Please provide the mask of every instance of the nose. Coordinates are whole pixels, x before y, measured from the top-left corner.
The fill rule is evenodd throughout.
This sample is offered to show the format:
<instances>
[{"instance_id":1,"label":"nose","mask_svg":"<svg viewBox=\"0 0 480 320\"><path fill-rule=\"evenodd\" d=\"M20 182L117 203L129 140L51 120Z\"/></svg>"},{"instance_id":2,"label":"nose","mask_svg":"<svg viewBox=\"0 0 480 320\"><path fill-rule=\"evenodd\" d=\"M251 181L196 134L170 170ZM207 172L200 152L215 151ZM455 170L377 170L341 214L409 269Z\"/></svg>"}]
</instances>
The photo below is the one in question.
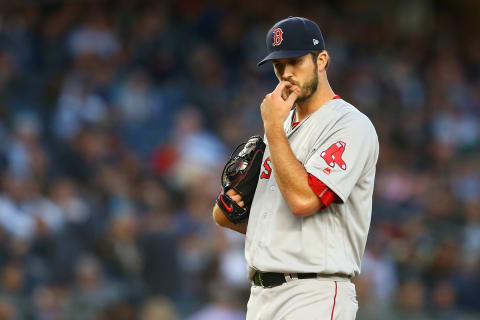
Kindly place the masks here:
<instances>
[{"instance_id":1,"label":"nose","mask_svg":"<svg viewBox=\"0 0 480 320\"><path fill-rule=\"evenodd\" d=\"M292 77L293 75L293 67L288 64L287 64L282 68L281 77L282 79L286 81Z\"/></svg>"}]
</instances>

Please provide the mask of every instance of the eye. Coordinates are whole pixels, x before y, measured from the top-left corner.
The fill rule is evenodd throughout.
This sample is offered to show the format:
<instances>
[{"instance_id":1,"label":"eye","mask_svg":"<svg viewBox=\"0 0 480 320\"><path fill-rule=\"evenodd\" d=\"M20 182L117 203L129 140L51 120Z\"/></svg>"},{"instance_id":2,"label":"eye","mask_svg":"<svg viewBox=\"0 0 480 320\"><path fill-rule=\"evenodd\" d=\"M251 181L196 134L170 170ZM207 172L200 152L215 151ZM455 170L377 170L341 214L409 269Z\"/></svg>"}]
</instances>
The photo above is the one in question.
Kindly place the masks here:
<instances>
[{"instance_id":1,"label":"eye","mask_svg":"<svg viewBox=\"0 0 480 320\"><path fill-rule=\"evenodd\" d=\"M282 68L282 64L277 62L278 63L274 63L273 65L276 70L280 70Z\"/></svg>"}]
</instances>

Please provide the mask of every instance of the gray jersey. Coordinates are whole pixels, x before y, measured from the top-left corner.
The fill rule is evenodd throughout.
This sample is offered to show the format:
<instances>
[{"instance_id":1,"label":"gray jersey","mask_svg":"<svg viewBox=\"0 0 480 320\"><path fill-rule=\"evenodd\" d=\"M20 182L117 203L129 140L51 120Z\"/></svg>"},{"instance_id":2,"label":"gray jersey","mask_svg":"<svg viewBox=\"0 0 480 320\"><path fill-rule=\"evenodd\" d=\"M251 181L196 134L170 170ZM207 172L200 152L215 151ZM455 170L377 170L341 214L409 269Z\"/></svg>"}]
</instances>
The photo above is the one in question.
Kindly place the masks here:
<instances>
[{"instance_id":1,"label":"gray jersey","mask_svg":"<svg viewBox=\"0 0 480 320\"><path fill-rule=\"evenodd\" d=\"M267 144L257 187L250 214L246 237L246 248L245 252L250 275L256 270L275 272L310 272L334 274L342 273L354 276L360 273L360 266L365 247L370 224L375 170L379 149L377 134L370 120L353 106L340 98L329 101L292 129L291 122L292 111L286 121L284 126L291 148L308 173L313 175L327 185L340 198L327 208L307 217L297 217L291 212L276 183L275 174L270 162L270 152Z\"/></svg>"}]
</instances>

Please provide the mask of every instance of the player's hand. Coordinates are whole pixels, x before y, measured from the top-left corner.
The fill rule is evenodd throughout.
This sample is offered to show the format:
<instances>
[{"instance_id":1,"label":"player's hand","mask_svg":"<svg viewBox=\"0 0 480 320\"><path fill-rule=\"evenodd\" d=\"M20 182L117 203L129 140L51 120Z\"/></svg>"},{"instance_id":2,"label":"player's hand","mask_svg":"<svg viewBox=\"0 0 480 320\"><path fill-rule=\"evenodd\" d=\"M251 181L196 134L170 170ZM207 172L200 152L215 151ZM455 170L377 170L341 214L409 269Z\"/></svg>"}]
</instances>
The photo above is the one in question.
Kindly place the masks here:
<instances>
[{"instance_id":1,"label":"player's hand","mask_svg":"<svg viewBox=\"0 0 480 320\"><path fill-rule=\"evenodd\" d=\"M237 193L234 189L229 189L226 193L227 195L241 207L243 208L245 204L243 200L242 199L241 195Z\"/></svg>"},{"instance_id":2,"label":"player's hand","mask_svg":"<svg viewBox=\"0 0 480 320\"><path fill-rule=\"evenodd\" d=\"M298 87L293 85L287 81L281 81L272 93L267 94L261 105L261 113L265 129L268 127L278 126L283 127L283 124L290 110L297 98L300 90Z\"/></svg>"}]
</instances>

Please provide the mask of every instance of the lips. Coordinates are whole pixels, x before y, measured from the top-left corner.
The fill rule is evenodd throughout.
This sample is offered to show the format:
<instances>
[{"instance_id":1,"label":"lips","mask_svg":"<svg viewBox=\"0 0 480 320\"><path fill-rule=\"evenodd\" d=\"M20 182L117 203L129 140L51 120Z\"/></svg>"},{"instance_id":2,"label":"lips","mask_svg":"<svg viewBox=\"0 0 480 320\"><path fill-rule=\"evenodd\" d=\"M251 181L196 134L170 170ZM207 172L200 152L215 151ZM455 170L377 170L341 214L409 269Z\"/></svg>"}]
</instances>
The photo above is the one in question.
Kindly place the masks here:
<instances>
[{"instance_id":1,"label":"lips","mask_svg":"<svg viewBox=\"0 0 480 320\"><path fill-rule=\"evenodd\" d=\"M300 87L297 85L292 85L290 86L291 85L287 86L287 92L289 96L292 92L293 92L297 90L301 91L300 90Z\"/></svg>"},{"instance_id":2,"label":"lips","mask_svg":"<svg viewBox=\"0 0 480 320\"><path fill-rule=\"evenodd\" d=\"M289 83L286 87L291 91L293 91L297 88L300 88L300 85L297 83L293 83L289 81Z\"/></svg>"},{"instance_id":3,"label":"lips","mask_svg":"<svg viewBox=\"0 0 480 320\"><path fill-rule=\"evenodd\" d=\"M290 82L289 83L287 86L289 88L291 88L295 86L299 86L297 84Z\"/></svg>"}]
</instances>

